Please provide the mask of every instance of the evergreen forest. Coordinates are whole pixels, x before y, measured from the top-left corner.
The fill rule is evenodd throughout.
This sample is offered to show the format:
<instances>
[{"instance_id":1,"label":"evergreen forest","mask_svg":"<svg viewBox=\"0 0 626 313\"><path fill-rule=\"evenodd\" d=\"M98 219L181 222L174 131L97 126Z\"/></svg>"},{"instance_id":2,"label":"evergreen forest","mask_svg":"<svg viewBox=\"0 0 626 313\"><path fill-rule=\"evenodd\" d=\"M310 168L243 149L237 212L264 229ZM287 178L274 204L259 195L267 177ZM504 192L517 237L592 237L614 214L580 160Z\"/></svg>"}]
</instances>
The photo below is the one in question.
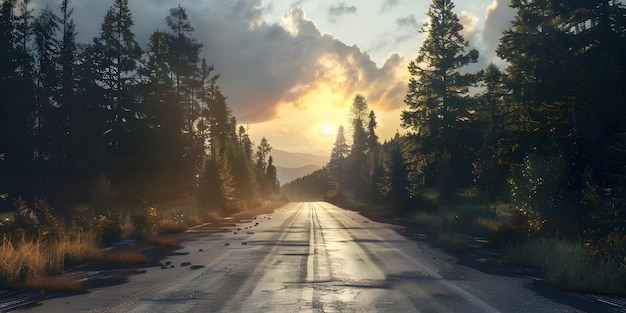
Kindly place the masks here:
<instances>
[{"instance_id":1,"label":"evergreen forest","mask_svg":"<svg viewBox=\"0 0 626 313\"><path fill-rule=\"evenodd\" d=\"M49 226L74 227L80 231L94 231L104 243L120 239L126 222L131 221L136 232L145 232L155 225L148 221L158 214L180 223L192 223L258 206L267 200L278 198L279 186L268 140L264 138L258 147L250 140L247 127L239 125L220 89L218 70L200 55L203 44L194 38L194 29L185 9L180 5L162 13L167 29L153 31L143 48L138 44L133 33L133 18L127 0L115 0L103 18L98 35L89 43L77 42L77 29L70 0L63 0L59 7L48 6L34 13L30 1L3 0L1 4L0 17L0 190L0 212L14 212L15 218L2 224L2 233L19 233L28 238L52 237L56 235L42 230Z\"/></svg>"},{"instance_id":2,"label":"evergreen forest","mask_svg":"<svg viewBox=\"0 0 626 313\"><path fill-rule=\"evenodd\" d=\"M566 1L554 0L512 0L510 6L517 11L511 25L502 35L496 53L507 64L504 69L492 64L477 72L469 72L466 67L478 61L479 53L461 34L462 27L451 0L433 0L421 31L426 37L416 57L408 66L410 77L401 118L406 132L380 143L375 131L377 125L375 113L367 110L366 98L355 95L349 114L348 127L339 129L328 165L323 169L286 185L282 190L293 199L322 199L353 208L378 207L377 214L398 216L407 221L438 229L441 244L453 250L465 250L474 236L485 238L496 248L518 245L519 249L504 249L517 262L545 270L549 282L570 289L590 289L625 293L624 283L606 287L626 273L626 8L620 1L606 0ZM611 269L602 282L592 282L593 278L570 275L563 268L574 268L597 278L603 275L598 268L608 264ZM559 277L551 277L550 260L559 254L561 258L552 267ZM588 265L579 268L563 261L574 259ZM581 252L573 258L569 251Z\"/></svg>"}]
</instances>

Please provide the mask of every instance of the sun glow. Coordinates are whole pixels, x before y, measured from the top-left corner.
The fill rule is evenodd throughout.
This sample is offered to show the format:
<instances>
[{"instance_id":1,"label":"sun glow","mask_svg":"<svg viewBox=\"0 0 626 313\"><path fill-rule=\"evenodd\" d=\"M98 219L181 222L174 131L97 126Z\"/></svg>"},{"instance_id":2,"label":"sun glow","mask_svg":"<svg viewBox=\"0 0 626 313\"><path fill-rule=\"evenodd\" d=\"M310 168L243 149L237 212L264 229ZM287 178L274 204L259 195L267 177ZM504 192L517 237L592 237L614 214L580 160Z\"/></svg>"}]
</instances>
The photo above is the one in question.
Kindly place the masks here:
<instances>
[{"instance_id":1,"label":"sun glow","mask_svg":"<svg viewBox=\"0 0 626 313\"><path fill-rule=\"evenodd\" d=\"M322 137L327 138L332 137L332 136L334 132L334 127L332 123L328 121L322 121L319 126L320 134Z\"/></svg>"}]
</instances>

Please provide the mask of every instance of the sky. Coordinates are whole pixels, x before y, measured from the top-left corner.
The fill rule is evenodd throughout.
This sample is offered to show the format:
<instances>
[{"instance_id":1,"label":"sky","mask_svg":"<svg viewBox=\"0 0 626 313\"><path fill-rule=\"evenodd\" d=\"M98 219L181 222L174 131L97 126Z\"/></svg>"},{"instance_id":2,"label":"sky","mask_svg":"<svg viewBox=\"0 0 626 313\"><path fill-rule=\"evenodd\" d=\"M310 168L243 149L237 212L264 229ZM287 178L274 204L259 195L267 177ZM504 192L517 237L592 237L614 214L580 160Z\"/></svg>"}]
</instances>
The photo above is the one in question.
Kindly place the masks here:
<instances>
[{"instance_id":1,"label":"sky","mask_svg":"<svg viewBox=\"0 0 626 313\"><path fill-rule=\"evenodd\" d=\"M381 140L390 139L397 131L402 132L400 113L406 106L403 101L408 83L408 64L416 55L426 35L418 31L426 19L426 13L431 2L426 0L369 0L365 1L287 0L129 0L135 24L133 30L139 43L144 46L149 34L156 30L166 30L165 19L170 9L180 5L186 9L198 40L203 43L202 57L220 73L219 84L239 123L247 126L252 139L257 145L264 136L274 148L292 152L303 152L329 155L340 125L349 126L348 111L356 93L364 96L371 110L375 112L379 125L376 131ZM492 62L504 68L504 63L495 56L495 48L502 32L507 28L514 15L506 0L457 0L454 11L464 26L463 35L480 53L479 62L467 70L478 70ZM98 34L106 11L113 4L114 0L72 0L79 42L88 43ZM60 0L32 0L35 9L48 5L58 9Z\"/></svg>"}]
</instances>

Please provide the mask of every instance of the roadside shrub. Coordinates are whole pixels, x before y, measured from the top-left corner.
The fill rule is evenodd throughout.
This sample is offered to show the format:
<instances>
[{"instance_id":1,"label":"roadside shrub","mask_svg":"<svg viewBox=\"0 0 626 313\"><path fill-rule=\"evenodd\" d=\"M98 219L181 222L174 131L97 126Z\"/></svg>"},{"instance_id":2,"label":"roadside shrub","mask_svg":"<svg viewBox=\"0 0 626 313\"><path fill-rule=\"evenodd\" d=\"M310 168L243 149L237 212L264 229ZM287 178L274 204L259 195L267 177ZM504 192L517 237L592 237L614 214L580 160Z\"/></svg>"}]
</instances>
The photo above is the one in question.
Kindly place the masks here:
<instances>
[{"instance_id":1,"label":"roadside shrub","mask_svg":"<svg viewBox=\"0 0 626 313\"><path fill-rule=\"evenodd\" d=\"M101 215L93 219L91 225L91 229L97 236L102 244L109 244L121 240L123 230L118 216L112 214L107 216Z\"/></svg>"},{"instance_id":2,"label":"roadside shrub","mask_svg":"<svg viewBox=\"0 0 626 313\"><path fill-rule=\"evenodd\" d=\"M137 234L138 235L145 238L154 232L159 223L160 219L155 208L151 206L146 202L144 201L143 208L133 213L130 218L134 229Z\"/></svg>"}]
</instances>

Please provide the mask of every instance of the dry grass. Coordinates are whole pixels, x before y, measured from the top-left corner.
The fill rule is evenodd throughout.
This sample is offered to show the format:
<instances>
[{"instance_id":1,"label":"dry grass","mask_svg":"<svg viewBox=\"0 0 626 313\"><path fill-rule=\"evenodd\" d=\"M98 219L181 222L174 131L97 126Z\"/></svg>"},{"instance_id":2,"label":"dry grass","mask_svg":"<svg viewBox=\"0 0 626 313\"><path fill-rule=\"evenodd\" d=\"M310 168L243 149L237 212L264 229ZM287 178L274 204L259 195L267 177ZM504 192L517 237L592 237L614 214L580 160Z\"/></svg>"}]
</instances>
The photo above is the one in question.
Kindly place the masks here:
<instances>
[{"instance_id":1,"label":"dry grass","mask_svg":"<svg viewBox=\"0 0 626 313\"><path fill-rule=\"evenodd\" d=\"M61 239L50 242L38 240L21 240L14 242L5 237L0 248L0 286L11 287L19 287L44 275L62 273L67 265L76 264L98 259L100 255L95 241L87 236L79 236L72 238Z\"/></svg>"},{"instance_id":2,"label":"dry grass","mask_svg":"<svg viewBox=\"0 0 626 313\"><path fill-rule=\"evenodd\" d=\"M40 244L35 242L24 241L14 244L5 238L0 251L0 272L2 284L7 287L17 287L25 281L30 280L44 272L45 268L45 258L41 250Z\"/></svg>"},{"instance_id":3,"label":"dry grass","mask_svg":"<svg viewBox=\"0 0 626 313\"><path fill-rule=\"evenodd\" d=\"M79 234L75 239L71 240L60 241L53 249L57 251L64 257L64 266L80 264L101 259L101 252L94 237L89 235L83 235Z\"/></svg>"},{"instance_id":4,"label":"dry grass","mask_svg":"<svg viewBox=\"0 0 626 313\"><path fill-rule=\"evenodd\" d=\"M148 263L148 258L144 255L139 253L133 252L111 252L106 255L105 261L111 264L127 264L125 265Z\"/></svg>"},{"instance_id":5,"label":"dry grass","mask_svg":"<svg viewBox=\"0 0 626 313\"><path fill-rule=\"evenodd\" d=\"M165 247L173 247L178 245L179 243L176 239L172 238L161 237L157 237L149 240L150 243L158 246Z\"/></svg>"}]
</instances>

